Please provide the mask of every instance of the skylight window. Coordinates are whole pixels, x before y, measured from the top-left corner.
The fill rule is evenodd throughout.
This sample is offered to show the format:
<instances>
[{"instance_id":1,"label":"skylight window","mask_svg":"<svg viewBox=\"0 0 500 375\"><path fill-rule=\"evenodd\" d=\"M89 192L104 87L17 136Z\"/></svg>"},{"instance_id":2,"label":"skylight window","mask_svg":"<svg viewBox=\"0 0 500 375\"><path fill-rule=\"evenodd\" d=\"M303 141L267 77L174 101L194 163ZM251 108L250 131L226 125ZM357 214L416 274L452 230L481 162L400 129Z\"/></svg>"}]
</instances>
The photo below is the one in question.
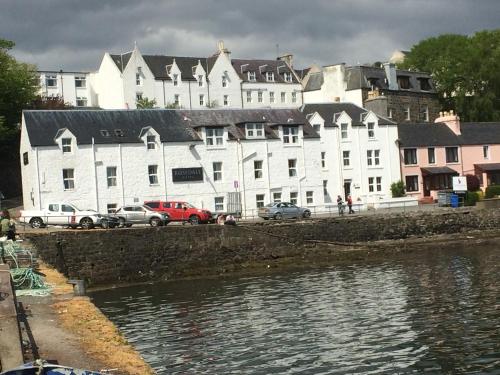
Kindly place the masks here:
<instances>
[{"instance_id":1,"label":"skylight window","mask_svg":"<svg viewBox=\"0 0 500 375\"><path fill-rule=\"evenodd\" d=\"M109 131L107 130L100 130L100 134L104 137L109 137L110 135Z\"/></svg>"},{"instance_id":2,"label":"skylight window","mask_svg":"<svg viewBox=\"0 0 500 375\"><path fill-rule=\"evenodd\" d=\"M120 129L115 129L114 132L117 137L123 137L124 135L122 130Z\"/></svg>"}]
</instances>

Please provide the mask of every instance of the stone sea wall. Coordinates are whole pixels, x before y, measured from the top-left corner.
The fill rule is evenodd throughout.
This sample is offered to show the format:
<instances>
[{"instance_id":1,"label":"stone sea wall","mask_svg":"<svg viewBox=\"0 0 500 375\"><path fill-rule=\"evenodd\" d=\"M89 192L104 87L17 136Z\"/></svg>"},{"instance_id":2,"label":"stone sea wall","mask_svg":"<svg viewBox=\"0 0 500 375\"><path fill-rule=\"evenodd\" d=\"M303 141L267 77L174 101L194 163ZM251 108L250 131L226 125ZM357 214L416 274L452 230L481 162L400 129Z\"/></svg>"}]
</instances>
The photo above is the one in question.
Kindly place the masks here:
<instances>
[{"instance_id":1,"label":"stone sea wall","mask_svg":"<svg viewBox=\"0 0 500 375\"><path fill-rule=\"evenodd\" d=\"M331 261L351 259L362 255L364 245L383 240L395 240L444 234L465 233L475 230L500 229L500 209L487 210L441 210L430 213L414 213L315 219L303 221L263 222L239 225L235 227L211 225L187 226L173 225L155 228L145 227L105 230L69 230L47 233L27 234L43 260L57 269L71 279L84 279L89 286L105 285L204 275L216 275L230 271L239 271L254 264L269 263L285 260L292 264L320 259Z\"/></svg>"}]
</instances>

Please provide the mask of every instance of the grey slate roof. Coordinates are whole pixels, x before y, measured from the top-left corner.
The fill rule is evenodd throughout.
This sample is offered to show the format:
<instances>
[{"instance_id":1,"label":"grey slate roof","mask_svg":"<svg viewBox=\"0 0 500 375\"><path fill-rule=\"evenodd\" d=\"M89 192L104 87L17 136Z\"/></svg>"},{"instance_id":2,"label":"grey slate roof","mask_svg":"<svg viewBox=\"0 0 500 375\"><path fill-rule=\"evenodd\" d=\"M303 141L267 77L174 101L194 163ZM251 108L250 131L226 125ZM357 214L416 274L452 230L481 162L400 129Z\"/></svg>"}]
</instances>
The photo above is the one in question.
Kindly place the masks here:
<instances>
[{"instance_id":1,"label":"grey slate roof","mask_svg":"<svg viewBox=\"0 0 500 375\"><path fill-rule=\"evenodd\" d=\"M292 71L284 61L278 60L268 60L246 59L232 59L231 62L236 72L243 81L248 81L248 77L247 72L255 72L256 80L255 82L267 82L265 74L266 71L270 71L274 73L274 82L280 83L299 83ZM287 82L284 79L284 72L290 73L292 77L292 82Z\"/></svg>"},{"instance_id":2,"label":"grey slate roof","mask_svg":"<svg viewBox=\"0 0 500 375\"><path fill-rule=\"evenodd\" d=\"M325 121L325 127L329 127L336 126L335 123L337 117L344 111L352 118L352 124L355 126L365 126L362 122L368 113L367 110L352 103L340 102L333 103L328 103L306 104L300 109L306 116L318 112ZM396 123L384 117L377 115L379 121L379 125L396 125Z\"/></svg>"},{"instance_id":3,"label":"grey slate roof","mask_svg":"<svg viewBox=\"0 0 500 375\"><path fill-rule=\"evenodd\" d=\"M319 137L300 111L293 109L223 110L168 110L153 109L149 110L82 110L38 111L30 110L22 112L31 146L52 146L56 144L54 139L61 129L67 129L75 135L78 144L89 144L93 142L97 144L124 143L140 143L141 129L150 126L159 134L162 142L185 142L202 141L196 130L199 126L229 126L230 139L245 139L244 123L251 122L265 122L265 129L266 137L270 139L278 138L277 129L273 128L274 124L289 125L303 124L304 138L315 138ZM121 129L122 137L116 134L115 129ZM100 130L106 130L110 136L104 136Z\"/></svg>"},{"instance_id":4,"label":"grey slate roof","mask_svg":"<svg viewBox=\"0 0 500 375\"><path fill-rule=\"evenodd\" d=\"M320 90L324 82L324 79L323 72L316 72L318 73L314 73L310 74L309 78L304 89L305 92L310 91Z\"/></svg>"},{"instance_id":5,"label":"grey slate roof","mask_svg":"<svg viewBox=\"0 0 500 375\"><path fill-rule=\"evenodd\" d=\"M346 68L345 77L347 86L345 90L354 90L363 88L367 89L371 89L372 85L369 80L372 79L376 79L374 86L379 89L386 90L388 89L388 85L386 73L384 68L381 68L369 66L351 66ZM407 90L400 90L402 91L417 92L434 93L436 92L433 85L432 80L429 74L422 72L416 72L396 69L396 75L408 76L409 78L411 88ZM431 86L431 90L427 91L420 89L420 84L418 80L420 78L428 79Z\"/></svg>"},{"instance_id":6,"label":"grey slate roof","mask_svg":"<svg viewBox=\"0 0 500 375\"><path fill-rule=\"evenodd\" d=\"M474 164L475 167L485 172L494 171L500 171L500 163L483 163L481 164Z\"/></svg>"},{"instance_id":7,"label":"grey slate roof","mask_svg":"<svg viewBox=\"0 0 500 375\"><path fill-rule=\"evenodd\" d=\"M478 123L461 123L461 134L460 138L462 144L467 145L477 145L500 144L500 122L480 122Z\"/></svg>"},{"instance_id":8,"label":"grey slate roof","mask_svg":"<svg viewBox=\"0 0 500 375\"><path fill-rule=\"evenodd\" d=\"M441 166L443 167L429 167L421 168L422 173L425 175L430 175L449 174L458 175L458 172L451 168L446 166Z\"/></svg>"},{"instance_id":9,"label":"grey slate roof","mask_svg":"<svg viewBox=\"0 0 500 375\"><path fill-rule=\"evenodd\" d=\"M110 54L110 56L121 72L123 72L130 59L132 52L127 52L129 53L121 54Z\"/></svg>"}]
</instances>

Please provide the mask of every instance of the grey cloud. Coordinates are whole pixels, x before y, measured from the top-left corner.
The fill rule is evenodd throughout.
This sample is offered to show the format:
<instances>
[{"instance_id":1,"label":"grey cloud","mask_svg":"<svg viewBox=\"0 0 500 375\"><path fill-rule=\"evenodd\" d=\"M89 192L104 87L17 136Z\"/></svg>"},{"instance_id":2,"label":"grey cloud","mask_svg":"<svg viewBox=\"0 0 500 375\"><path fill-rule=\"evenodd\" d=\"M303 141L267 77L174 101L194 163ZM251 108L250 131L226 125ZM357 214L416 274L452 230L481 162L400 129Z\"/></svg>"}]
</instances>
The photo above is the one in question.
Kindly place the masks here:
<instances>
[{"instance_id":1,"label":"grey cloud","mask_svg":"<svg viewBox=\"0 0 500 375\"><path fill-rule=\"evenodd\" d=\"M496 0L471 1L467 0L283 0L261 0L253 1L227 0L139 1L125 0L105 1L99 0L77 1L53 0L2 0L0 16L0 37L16 41L14 53L18 58L38 65L40 69L93 70L97 67L104 52L124 52L132 49L135 40L143 53L200 56L206 56L214 52L217 40L223 39L235 57L275 58L277 43L281 52L294 53L297 66L307 66L314 62L320 64L370 62L387 59L395 49L408 49L419 40L444 33L470 34L479 30L497 28L500 17L500 3Z\"/></svg>"}]
</instances>

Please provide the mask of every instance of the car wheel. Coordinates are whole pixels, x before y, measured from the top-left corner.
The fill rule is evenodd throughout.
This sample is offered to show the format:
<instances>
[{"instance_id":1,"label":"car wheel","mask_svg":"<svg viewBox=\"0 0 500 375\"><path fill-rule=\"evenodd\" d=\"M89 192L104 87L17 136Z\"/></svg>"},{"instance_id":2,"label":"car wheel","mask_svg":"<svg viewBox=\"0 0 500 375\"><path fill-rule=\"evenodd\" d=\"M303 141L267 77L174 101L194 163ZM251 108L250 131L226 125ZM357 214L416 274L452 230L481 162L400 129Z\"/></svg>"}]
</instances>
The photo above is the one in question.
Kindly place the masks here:
<instances>
[{"instance_id":1,"label":"car wheel","mask_svg":"<svg viewBox=\"0 0 500 375\"><path fill-rule=\"evenodd\" d=\"M118 220L118 227L122 228L126 226L125 219L121 217Z\"/></svg>"},{"instance_id":2,"label":"car wheel","mask_svg":"<svg viewBox=\"0 0 500 375\"><path fill-rule=\"evenodd\" d=\"M161 220L158 218L151 218L150 221L150 225L153 227L161 226Z\"/></svg>"},{"instance_id":3,"label":"car wheel","mask_svg":"<svg viewBox=\"0 0 500 375\"><path fill-rule=\"evenodd\" d=\"M109 228L111 228L111 229L116 227L116 224L114 223L109 223Z\"/></svg>"},{"instance_id":4,"label":"car wheel","mask_svg":"<svg viewBox=\"0 0 500 375\"><path fill-rule=\"evenodd\" d=\"M92 219L86 217L82 219L81 218L80 224L83 229L92 229L93 227L93 223Z\"/></svg>"},{"instance_id":5,"label":"car wheel","mask_svg":"<svg viewBox=\"0 0 500 375\"><path fill-rule=\"evenodd\" d=\"M283 219L283 215L282 214L278 212L278 213L275 214L274 217L275 220L281 220Z\"/></svg>"},{"instance_id":6,"label":"car wheel","mask_svg":"<svg viewBox=\"0 0 500 375\"><path fill-rule=\"evenodd\" d=\"M269 217L263 217L264 220L269 220Z\"/></svg>"},{"instance_id":7,"label":"car wheel","mask_svg":"<svg viewBox=\"0 0 500 375\"><path fill-rule=\"evenodd\" d=\"M311 216L311 212L309 211L304 211L302 216L304 217L302 218L310 218Z\"/></svg>"},{"instance_id":8,"label":"car wheel","mask_svg":"<svg viewBox=\"0 0 500 375\"><path fill-rule=\"evenodd\" d=\"M200 223L200 218L196 215L192 215L190 216L188 221L189 221L191 225L196 225Z\"/></svg>"},{"instance_id":9,"label":"car wheel","mask_svg":"<svg viewBox=\"0 0 500 375\"><path fill-rule=\"evenodd\" d=\"M101 226L103 229L107 229L110 228L110 225L108 221L109 220L103 219L101 221Z\"/></svg>"},{"instance_id":10,"label":"car wheel","mask_svg":"<svg viewBox=\"0 0 500 375\"><path fill-rule=\"evenodd\" d=\"M131 226L134 225L129 223L125 225L127 228L133 227Z\"/></svg>"},{"instance_id":11,"label":"car wheel","mask_svg":"<svg viewBox=\"0 0 500 375\"><path fill-rule=\"evenodd\" d=\"M41 228L44 224L42 219L37 217L30 219L30 224L32 228Z\"/></svg>"}]
</instances>

